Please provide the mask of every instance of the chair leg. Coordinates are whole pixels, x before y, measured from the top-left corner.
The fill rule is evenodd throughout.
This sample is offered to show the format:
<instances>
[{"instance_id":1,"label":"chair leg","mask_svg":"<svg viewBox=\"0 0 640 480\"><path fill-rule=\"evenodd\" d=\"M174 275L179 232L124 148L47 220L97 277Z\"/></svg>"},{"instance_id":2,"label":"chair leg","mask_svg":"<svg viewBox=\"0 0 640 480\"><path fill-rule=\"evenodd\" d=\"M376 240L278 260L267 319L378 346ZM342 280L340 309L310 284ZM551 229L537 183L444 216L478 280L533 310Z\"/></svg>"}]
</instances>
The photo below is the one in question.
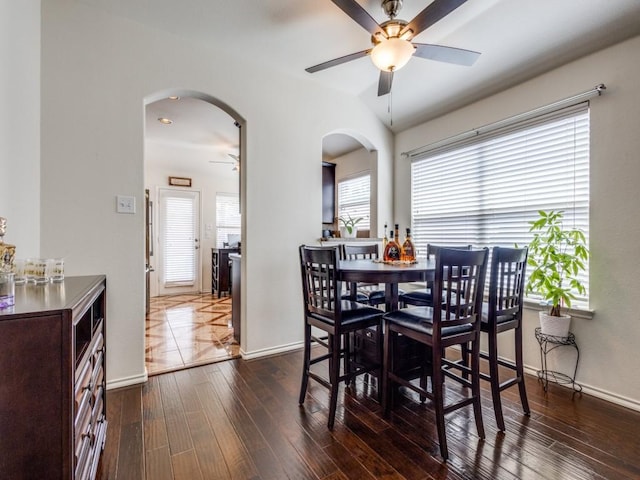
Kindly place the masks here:
<instances>
[{"instance_id":1,"label":"chair leg","mask_svg":"<svg viewBox=\"0 0 640 480\"><path fill-rule=\"evenodd\" d=\"M382 409L385 416L389 415L391 407L391 399L392 401L391 392L393 386L389 379L389 372L393 371L390 364L391 360L393 357L392 336L389 322L384 322L383 349L383 357L381 378L382 404Z\"/></svg>"},{"instance_id":2,"label":"chair leg","mask_svg":"<svg viewBox=\"0 0 640 480\"><path fill-rule=\"evenodd\" d=\"M485 439L485 434L482 414L480 384L480 358L479 353L480 345L479 331L478 336L472 343L471 356L472 354L471 365L472 370L471 375L472 390L474 415L478 434L481 439Z\"/></svg>"},{"instance_id":3,"label":"chair leg","mask_svg":"<svg viewBox=\"0 0 640 480\"><path fill-rule=\"evenodd\" d=\"M421 389L426 391L427 390L428 382L428 378L423 366L423 369L420 375L420 379L419 384ZM421 403L425 402L427 398L425 395L421 394L419 396Z\"/></svg>"},{"instance_id":4,"label":"chair leg","mask_svg":"<svg viewBox=\"0 0 640 480\"><path fill-rule=\"evenodd\" d=\"M490 381L493 403L494 412L498 429L501 431L505 431L505 426L502 409L500 384L497 345L497 333L494 331L488 331L488 359L490 374Z\"/></svg>"},{"instance_id":5,"label":"chair leg","mask_svg":"<svg viewBox=\"0 0 640 480\"><path fill-rule=\"evenodd\" d=\"M355 377L350 377L349 374L351 374L353 365L352 364L352 345L353 337L351 332L344 333L344 372L348 375L345 379L345 385L355 384Z\"/></svg>"},{"instance_id":6,"label":"chair leg","mask_svg":"<svg viewBox=\"0 0 640 480\"><path fill-rule=\"evenodd\" d=\"M528 416L530 415L530 409L528 403L526 391L524 375L523 352L522 327L520 324L515 330L515 341L516 373L519 379L518 386L522 405L524 413Z\"/></svg>"},{"instance_id":7,"label":"chair leg","mask_svg":"<svg viewBox=\"0 0 640 480\"><path fill-rule=\"evenodd\" d=\"M461 346L461 362L463 366L468 367L469 367L469 358L470 352L468 343L463 343ZM462 372L462 376L464 379L468 379L468 375L465 369Z\"/></svg>"},{"instance_id":8,"label":"chair leg","mask_svg":"<svg viewBox=\"0 0 640 480\"><path fill-rule=\"evenodd\" d=\"M378 366L375 372L377 373L377 401L382 404L383 391L382 387L383 379L383 362L384 350L383 339L382 324L379 324L376 329L376 344L378 348L376 361L377 359Z\"/></svg>"},{"instance_id":9,"label":"chair leg","mask_svg":"<svg viewBox=\"0 0 640 480\"><path fill-rule=\"evenodd\" d=\"M301 386L299 397L299 403L301 406L304 402L308 385L308 380L309 378L308 373L310 368L311 332L311 328L309 324L305 324L304 331L304 341L303 364L303 368Z\"/></svg>"},{"instance_id":10,"label":"chair leg","mask_svg":"<svg viewBox=\"0 0 640 480\"><path fill-rule=\"evenodd\" d=\"M441 355L440 352L432 355L433 374L432 380L432 384L434 399L434 405L437 429L441 455L444 460L448 460L448 450L446 438L446 434L444 414L444 377L442 369ZM436 348L431 350L436 353Z\"/></svg>"},{"instance_id":11,"label":"chair leg","mask_svg":"<svg viewBox=\"0 0 640 480\"><path fill-rule=\"evenodd\" d=\"M337 405L337 401L339 385L338 381L340 369L340 353L341 349L340 347L342 339L340 335L329 335L329 343L331 351L329 361L329 373L331 389L330 390L330 405L328 421L328 428L333 429Z\"/></svg>"}]
</instances>

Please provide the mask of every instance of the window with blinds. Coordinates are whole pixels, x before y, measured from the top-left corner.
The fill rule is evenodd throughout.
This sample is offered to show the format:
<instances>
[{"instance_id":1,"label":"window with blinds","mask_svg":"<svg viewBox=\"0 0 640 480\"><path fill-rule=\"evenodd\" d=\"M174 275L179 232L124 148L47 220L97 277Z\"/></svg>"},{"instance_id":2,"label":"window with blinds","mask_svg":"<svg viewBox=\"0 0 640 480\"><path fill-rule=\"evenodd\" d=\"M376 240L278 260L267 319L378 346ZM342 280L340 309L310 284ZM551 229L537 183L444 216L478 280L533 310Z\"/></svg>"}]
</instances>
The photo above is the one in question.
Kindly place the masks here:
<instances>
[{"instance_id":1,"label":"window with blinds","mask_svg":"<svg viewBox=\"0 0 640 480\"><path fill-rule=\"evenodd\" d=\"M365 230L370 228L370 175L366 174L344 179L338 182L338 217L346 217L349 215L353 218L363 217L363 219L357 225L358 229Z\"/></svg>"},{"instance_id":2,"label":"window with blinds","mask_svg":"<svg viewBox=\"0 0 640 480\"><path fill-rule=\"evenodd\" d=\"M224 193L216 193L216 244L217 248L223 248L225 243L229 243L229 235L240 235L241 231L241 220L238 194Z\"/></svg>"},{"instance_id":3,"label":"window with blinds","mask_svg":"<svg viewBox=\"0 0 640 480\"><path fill-rule=\"evenodd\" d=\"M583 230L588 238L589 224L589 119L588 102L524 122L456 144L445 146L413 161L411 166L412 230L414 242L419 253L425 255L427 243L481 247L527 245L532 237L529 221L536 219L538 210L563 210L565 223ZM583 296L574 302L575 306L588 307L588 297ZM588 270L582 279L588 292Z\"/></svg>"}]
</instances>

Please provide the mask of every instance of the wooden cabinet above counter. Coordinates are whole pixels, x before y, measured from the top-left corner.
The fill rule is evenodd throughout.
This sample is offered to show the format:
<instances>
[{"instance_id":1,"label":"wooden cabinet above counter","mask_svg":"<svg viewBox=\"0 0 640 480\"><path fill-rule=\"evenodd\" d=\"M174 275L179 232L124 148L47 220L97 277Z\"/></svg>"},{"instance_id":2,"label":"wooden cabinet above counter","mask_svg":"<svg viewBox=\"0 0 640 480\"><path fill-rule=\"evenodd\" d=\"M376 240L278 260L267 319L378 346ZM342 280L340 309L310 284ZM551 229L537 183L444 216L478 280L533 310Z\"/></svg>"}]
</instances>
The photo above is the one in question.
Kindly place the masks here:
<instances>
[{"instance_id":1,"label":"wooden cabinet above counter","mask_svg":"<svg viewBox=\"0 0 640 480\"><path fill-rule=\"evenodd\" d=\"M334 224L335 216L335 164L324 162L322 164L322 219L323 225Z\"/></svg>"}]
</instances>

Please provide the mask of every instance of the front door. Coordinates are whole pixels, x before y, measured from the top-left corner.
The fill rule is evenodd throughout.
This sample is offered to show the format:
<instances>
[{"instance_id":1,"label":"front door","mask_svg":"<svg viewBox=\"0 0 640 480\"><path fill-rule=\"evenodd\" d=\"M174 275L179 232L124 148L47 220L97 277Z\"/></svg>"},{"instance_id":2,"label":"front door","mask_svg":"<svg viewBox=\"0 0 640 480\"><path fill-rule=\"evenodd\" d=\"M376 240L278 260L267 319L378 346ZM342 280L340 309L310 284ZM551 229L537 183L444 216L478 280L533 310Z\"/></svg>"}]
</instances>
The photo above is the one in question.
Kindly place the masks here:
<instances>
[{"instance_id":1,"label":"front door","mask_svg":"<svg viewBox=\"0 0 640 480\"><path fill-rule=\"evenodd\" d=\"M158 194L158 217L159 221L158 244L158 267L159 295L167 295L189 293L201 293L201 264L199 239L200 211L200 193L196 191L166 188L160 188Z\"/></svg>"}]
</instances>

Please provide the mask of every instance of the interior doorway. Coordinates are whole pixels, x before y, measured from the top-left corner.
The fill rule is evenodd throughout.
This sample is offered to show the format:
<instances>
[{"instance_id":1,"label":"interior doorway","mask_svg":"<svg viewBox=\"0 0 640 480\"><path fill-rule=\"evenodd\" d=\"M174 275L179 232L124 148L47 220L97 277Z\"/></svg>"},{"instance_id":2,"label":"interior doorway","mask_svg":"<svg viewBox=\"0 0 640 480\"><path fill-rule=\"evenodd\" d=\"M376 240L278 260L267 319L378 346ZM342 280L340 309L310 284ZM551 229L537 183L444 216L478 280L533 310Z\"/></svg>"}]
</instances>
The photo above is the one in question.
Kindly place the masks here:
<instances>
[{"instance_id":1,"label":"interior doorway","mask_svg":"<svg viewBox=\"0 0 640 480\"><path fill-rule=\"evenodd\" d=\"M331 171L330 180L332 188L326 190L329 194L325 194L325 181L323 176L323 237L339 236L344 234L344 226L339 218L349 216L360 219L358 226L357 237L377 238L379 230L378 193L378 155L376 150L365 140L350 133L342 132L334 132L323 137L322 152L323 175L328 166ZM325 208L330 213L325 216Z\"/></svg>"},{"instance_id":2,"label":"interior doorway","mask_svg":"<svg viewBox=\"0 0 640 480\"><path fill-rule=\"evenodd\" d=\"M211 97L194 92L160 92L147 99L145 107L145 188L149 190L147 229L150 233L147 260L149 291L149 308L145 322L146 364L149 375L232 358L239 355L240 346L234 338L231 318L235 303L230 296L220 298L212 292L212 254L218 243L219 224L216 212L216 197L223 193L240 197L241 184L240 171L242 135L241 123L235 112Z\"/></svg>"}]
</instances>

